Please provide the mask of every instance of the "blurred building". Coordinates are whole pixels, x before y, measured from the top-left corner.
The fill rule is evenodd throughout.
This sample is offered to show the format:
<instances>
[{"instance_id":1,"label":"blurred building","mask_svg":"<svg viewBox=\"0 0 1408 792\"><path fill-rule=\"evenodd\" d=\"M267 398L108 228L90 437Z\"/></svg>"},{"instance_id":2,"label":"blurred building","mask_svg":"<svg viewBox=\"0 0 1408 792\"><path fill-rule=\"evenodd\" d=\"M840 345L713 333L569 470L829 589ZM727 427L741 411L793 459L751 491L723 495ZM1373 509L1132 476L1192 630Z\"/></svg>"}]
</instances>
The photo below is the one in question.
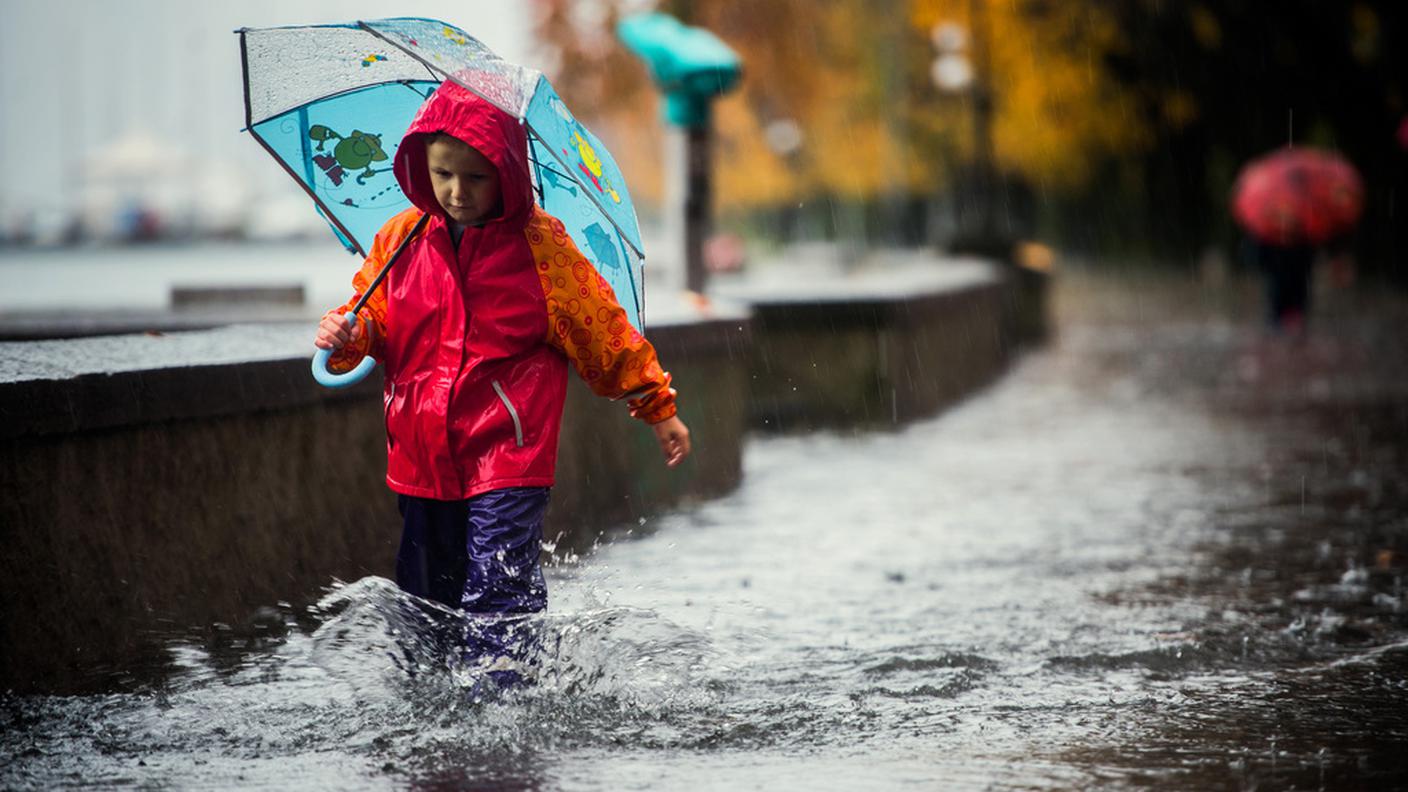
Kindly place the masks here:
<instances>
[{"instance_id":1,"label":"blurred building","mask_svg":"<svg viewBox=\"0 0 1408 792\"><path fill-rule=\"evenodd\" d=\"M102 242L133 241L175 237L242 235L253 189L245 174L233 162L194 154L177 143L140 130L126 134L88 153L75 170L78 220L84 237Z\"/></svg>"}]
</instances>

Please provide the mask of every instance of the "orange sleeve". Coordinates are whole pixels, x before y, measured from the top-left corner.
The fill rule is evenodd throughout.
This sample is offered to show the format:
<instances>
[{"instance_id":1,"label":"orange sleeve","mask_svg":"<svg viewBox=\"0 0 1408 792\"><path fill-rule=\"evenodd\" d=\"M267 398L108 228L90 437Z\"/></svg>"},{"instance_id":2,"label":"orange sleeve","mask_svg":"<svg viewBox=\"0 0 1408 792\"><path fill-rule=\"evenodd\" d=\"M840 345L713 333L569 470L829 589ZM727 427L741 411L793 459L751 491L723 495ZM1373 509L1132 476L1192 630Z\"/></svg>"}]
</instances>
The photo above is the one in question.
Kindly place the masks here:
<instances>
[{"instance_id":1,"label":"orange sleeve","mask_svg":"<svg viewBox=\"0 0 1408 792\"><path fill-rule=\"evenodd\" d=\"M547 343L561 351L571 361L582 378L596 394L613 399L627 398L631 415L653 425L676 415L676 395L670 374L662 370L653 346L632 326L609 284L580 252L559 220L539 211L526 230L547 302L548 320Z\"/></svg>"},{"instance_id":2,"label":"orange sleeve","mask_svg":"<svg viewBox=\"0 0 1408 792\"><path fill-rule=\"evenodd\" d=\"M362 267L353 277L354 294L347 302L329 312L340 316L350 311L371 284L391 254L405 237L420 214L418 210L410 209L397 215L387 222L374 238L372 247ZM356 366L362 358L369 354L377 358L381 357L382 341L386 336L387 299L385 286L381 285L373 292L359 315L360 320L367 324L359 340L342 348L331 356L328 366L334 373L342 373Z\"/></svg>"}]
</instances>

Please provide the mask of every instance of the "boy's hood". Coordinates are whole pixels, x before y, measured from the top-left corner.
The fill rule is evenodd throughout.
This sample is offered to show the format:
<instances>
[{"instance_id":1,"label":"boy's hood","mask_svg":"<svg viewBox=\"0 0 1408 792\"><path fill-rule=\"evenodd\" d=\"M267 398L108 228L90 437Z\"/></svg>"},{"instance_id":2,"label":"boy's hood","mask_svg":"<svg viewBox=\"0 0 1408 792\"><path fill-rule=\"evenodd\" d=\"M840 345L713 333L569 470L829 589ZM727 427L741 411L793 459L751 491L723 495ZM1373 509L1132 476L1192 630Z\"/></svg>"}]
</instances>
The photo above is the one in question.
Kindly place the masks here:
<instances>
[{"instance_id":1,"label":"boy's hood","mask_svg":"<svg viewBox=\"0 0 1408 792\"><path fill-rule=\"evenodd\" d=\"M403 191L416 207L432 215L448 219L435 197L429 177L423 136L436 132L445 132L472 146L488 158L498 169L503 203L503 215L492 222L501 220L515 227L525 227L533 207L533 194L527 158L527 142L525 128L510 115L454 82L447 79L420 108L403 138L394 160L394 174Z\"/></svg>"}]
</instances>

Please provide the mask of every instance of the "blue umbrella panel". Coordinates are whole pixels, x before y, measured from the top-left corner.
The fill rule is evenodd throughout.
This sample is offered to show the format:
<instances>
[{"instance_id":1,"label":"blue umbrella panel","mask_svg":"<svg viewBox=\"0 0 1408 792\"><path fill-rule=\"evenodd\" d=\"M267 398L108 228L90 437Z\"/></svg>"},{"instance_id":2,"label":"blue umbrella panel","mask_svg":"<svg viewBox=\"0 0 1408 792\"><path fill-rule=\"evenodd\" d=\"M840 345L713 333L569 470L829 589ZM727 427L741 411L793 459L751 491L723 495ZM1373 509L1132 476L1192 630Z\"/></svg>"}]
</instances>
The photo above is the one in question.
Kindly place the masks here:
<instances>
[{"instance_id":1,"label":"blue umbrella panel","mask_svg":"<svg viewBox=\"0 0 1408 792\"><path fill-rule=\"evenodd\" d=\"M619 170L602 144L572 116L545 78L539 84L524 120L528 126L534 179L542 207L563 222L573 240L613 288L617 298L638 330L643 329L644 299L644 272L635 214ZM622 228L637 235L633 240L622 233Z\"/></svg>"},{"instance_id":2,"label":"blue umbrella panel","mask_svg":"<svg viewBox=\"0 0 1408 792\"><path fill-rule=\"evenodd\" d=\"M418 108L439 83L434 81L388 83L362 88L299 107L254 125L250 130L314 198L317 206L348 250L365 255L370 241L388 218L411 206L391 171L396 149Z\"/></svg>"}]
</instances>

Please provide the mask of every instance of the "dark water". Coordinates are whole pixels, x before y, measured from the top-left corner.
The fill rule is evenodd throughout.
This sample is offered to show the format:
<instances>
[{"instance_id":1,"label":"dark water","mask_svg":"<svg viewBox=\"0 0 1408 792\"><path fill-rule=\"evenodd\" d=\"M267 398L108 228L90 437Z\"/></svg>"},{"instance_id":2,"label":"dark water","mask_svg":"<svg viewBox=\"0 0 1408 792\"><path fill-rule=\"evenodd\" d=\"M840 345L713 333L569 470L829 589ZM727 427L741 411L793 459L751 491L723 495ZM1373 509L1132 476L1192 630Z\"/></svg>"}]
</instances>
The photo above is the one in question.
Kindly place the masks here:
<instances>
[{"instance_id":1,"label":"dark water","mask_svg":"<svg viewBox=\"0 0 1408 792\"><path fill-rule=\"evenodd\" d=\"M1178 789L1388 788L1408 785L1408 483L1408 394L1392 322L1345 309L1305 344L1272 338L1166 293L1159 301L1075 278L1065 286L1060 339L1028 357L1001 383L941 416L892 433L759 437L748 448L744 486L730 497L633 527L591 554L559 558L550 576L551 611L523 626L538 648L524 669L538 680L529 690L474 700L479 670L454 663L427 640L416 609L386 581L367 578L333 590L311 611L271 608L261 629L217 647L172 639L172 669L159 681L100 696L6 698L0 712L3 787L645 789L1161 788Z\"/></svg>"}]
</instances>

